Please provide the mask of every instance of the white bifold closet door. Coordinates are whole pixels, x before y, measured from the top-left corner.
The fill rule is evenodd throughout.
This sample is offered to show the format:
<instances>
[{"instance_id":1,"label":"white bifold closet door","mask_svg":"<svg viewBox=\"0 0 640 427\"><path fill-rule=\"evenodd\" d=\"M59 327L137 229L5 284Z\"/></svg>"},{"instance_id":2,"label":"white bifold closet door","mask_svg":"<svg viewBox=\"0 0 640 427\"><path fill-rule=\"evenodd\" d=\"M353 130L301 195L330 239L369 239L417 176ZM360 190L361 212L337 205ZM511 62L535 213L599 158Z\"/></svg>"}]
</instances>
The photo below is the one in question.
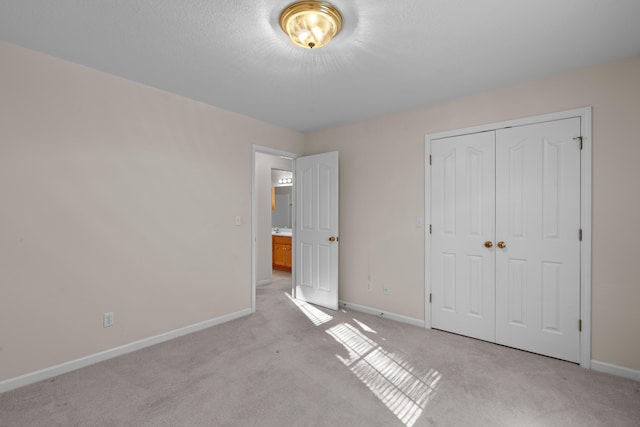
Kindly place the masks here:
<instances>
[{"instance_id":1,"label":"white bifold closet door","mask_svg":"<svg viewBox=\"0 0 640 427\"><path fill-rule=\"evenodd\" d=\"M432 142L432 188L431 192L432 226L432 327L575 362L579 362L580 274L580 149L575 137L580 136L580 117L440 139Z\"/></svg>"}]
</instances>

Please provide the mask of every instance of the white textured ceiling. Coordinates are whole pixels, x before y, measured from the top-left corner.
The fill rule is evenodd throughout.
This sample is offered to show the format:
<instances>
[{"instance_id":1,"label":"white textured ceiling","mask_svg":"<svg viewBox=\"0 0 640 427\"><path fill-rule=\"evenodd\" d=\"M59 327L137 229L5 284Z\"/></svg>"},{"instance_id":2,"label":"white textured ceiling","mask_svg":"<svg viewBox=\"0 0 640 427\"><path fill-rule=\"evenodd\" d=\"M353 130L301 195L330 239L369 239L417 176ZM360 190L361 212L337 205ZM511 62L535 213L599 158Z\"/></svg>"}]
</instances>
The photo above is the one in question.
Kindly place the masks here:
<instances>
[{"instance_id":1,"label":"white textured ceiling","mask_svg":"<svg viewBox=\"0 0 640 427\"><path fill-rule=\"evenodd\" d=\"M332 43L318 50L307 50L294 46L279 28L278 16L291 0L0 0L0 39L281 126L306 132L382 115L616 59L640 54L640 0L335 0L331 2L344 14L343 30Z\"/></svg>"}]
</instances>

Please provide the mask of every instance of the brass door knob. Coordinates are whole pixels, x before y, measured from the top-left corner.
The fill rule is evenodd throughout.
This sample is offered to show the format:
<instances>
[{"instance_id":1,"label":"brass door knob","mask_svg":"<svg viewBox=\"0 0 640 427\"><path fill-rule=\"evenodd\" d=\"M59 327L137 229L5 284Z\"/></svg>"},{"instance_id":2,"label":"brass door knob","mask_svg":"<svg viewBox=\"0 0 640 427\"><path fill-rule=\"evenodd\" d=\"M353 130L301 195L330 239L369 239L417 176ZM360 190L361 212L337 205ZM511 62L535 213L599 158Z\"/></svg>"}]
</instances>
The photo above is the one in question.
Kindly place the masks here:
<instances>
[{"instance_id":1,"label":"brass door knob","mask_svg":"<svg viewBox=\"0 0 640 427\"><path fill-rule=\"evenodd\" d=\"M484 244L485 247L487 248L491 248L493 245L494 244L490 241L486 241Z\"/></svg>"},{"instance_id":2,"label":"brass door knob","mask_svg":"<svg viewBox=\"0 0 640 427\"><path fill-rule=\"evenodd\" d=\"M330 238L329 236L329 241L332 242L333 242L337 239L333 236L331 236Z\"/></svg>"},{"instance_id":3,"label":"brass door knob","mask_svg":"<svg viewBox=\"0 0 640 427\"><path fill-rule=\"evenodd\" d=\"M504 241L501 241L497 243L497 246L502 249L503 249L507 246L506 245Z\"/></svg>"}]
</instances>

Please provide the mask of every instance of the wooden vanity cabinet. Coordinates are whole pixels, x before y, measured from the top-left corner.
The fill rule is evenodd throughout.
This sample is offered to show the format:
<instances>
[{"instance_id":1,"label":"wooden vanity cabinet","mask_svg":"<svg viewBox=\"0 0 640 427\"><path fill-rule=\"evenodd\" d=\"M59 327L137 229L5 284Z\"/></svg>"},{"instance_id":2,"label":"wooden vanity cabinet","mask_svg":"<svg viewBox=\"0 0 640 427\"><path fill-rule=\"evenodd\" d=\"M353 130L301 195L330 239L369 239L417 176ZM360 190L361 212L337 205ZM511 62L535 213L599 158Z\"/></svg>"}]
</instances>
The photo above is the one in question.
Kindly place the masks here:
<instances>
[{"instance_id":1,"label":"wooden vanity cabinet","mask_svg":"<svg viewBox=\"0 0 640 427\"><path fill-rule=\"evenodd\" d=\"M291 272L292 260L291 236L280 236L272 235L272 268L274 269Z\"/></svg>"}]
</instances>

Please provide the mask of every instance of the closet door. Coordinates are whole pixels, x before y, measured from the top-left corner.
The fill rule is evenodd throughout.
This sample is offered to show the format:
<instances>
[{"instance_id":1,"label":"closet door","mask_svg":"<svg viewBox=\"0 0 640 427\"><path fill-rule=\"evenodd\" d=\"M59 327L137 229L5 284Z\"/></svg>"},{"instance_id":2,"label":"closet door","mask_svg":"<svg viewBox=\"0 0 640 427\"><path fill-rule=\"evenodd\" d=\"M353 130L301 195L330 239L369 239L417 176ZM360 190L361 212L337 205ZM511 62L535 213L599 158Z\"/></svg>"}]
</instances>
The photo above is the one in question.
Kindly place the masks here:
<instances>
[{"instance_id":1,"label":"closet door","mask_svg":"<svg viewBox=\"0 0 640 427\"><path fill-rule=\"evenodd\" d=\"M432 184L431 203L432 227L432 327L494 342L495 333L495 230L495 132L485 132L441 139L431 143L432 160Z\"/></svg>"},{"instance_id":2,"label":"closet door","mask_svg":"<svg viewBox=\"0 0 640 427\"><path fill-rule=\"evenodd\" d=\"M574 137L580 136L580 117L496 130L496 262L496 342L501 344L579 363L580 273L580 148Z\"/></svg>"}]
</instances>

